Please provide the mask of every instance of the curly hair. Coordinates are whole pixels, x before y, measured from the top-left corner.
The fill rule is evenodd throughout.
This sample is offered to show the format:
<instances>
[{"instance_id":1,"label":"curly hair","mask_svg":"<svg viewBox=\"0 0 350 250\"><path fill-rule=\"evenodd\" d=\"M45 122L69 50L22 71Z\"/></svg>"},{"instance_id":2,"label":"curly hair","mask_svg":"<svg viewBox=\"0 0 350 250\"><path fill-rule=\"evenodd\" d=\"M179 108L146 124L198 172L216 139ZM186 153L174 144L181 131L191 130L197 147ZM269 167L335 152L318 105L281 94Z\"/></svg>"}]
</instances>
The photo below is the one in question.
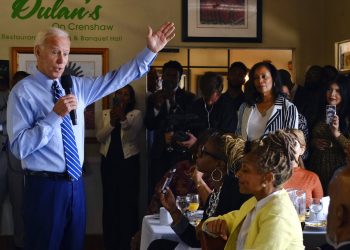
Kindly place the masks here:
<instances>
[{"instance_id":1,"label":"curly hair","mask_svg":"<svg viewBox=\"0 0 350 250\"><path fill-rule=\"evenodd\" d=\"M296 141L293 135L282 130L278 130L274 133L268 134L265 138L261 140L259 145L250 152L252 154L256 156L259 168L258 172L265 173L271 172L274 176L274 186L278 187L290 178L292 174L292 161L295 160L295 153L296 155L295 147Z\"/></svg>"},{"instance_id":2,"label":"curly hair","mask_svg":"<svg viewBox=\"0 0 350 250\"><path fill-rule=\"evenodd\" d=\"M225 134L222 136L225 142L225 152L227 159L227 166L229 171L235 172L235 171L240 165L244 156L245 150L245 140L232 134Z\"/></svg>"}]
</instances>

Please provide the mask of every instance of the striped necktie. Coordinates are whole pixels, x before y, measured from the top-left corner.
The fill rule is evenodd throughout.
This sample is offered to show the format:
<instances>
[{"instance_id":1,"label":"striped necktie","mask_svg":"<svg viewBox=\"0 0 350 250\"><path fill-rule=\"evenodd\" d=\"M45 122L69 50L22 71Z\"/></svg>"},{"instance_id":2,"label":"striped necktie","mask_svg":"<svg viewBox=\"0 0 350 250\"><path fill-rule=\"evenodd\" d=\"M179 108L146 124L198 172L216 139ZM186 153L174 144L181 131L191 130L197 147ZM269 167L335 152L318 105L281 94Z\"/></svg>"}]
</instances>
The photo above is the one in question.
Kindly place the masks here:
<instances>
[{"instance_id":1,"label":"striped necktie","mask_svg":"<svg viewBox=\"0 0 350 250\"><path fill-rule=\"evenodd\" d=\"M63 141L64 151L66 163L66 169L70 178L71 176L72 180L78 180L81 175L81 168L79 159L79 155L77 150L77 146L75 138L72 127L72 123L69 114L68 114L63 118L63 122L61 124L61 128ZM54 81L52 87L53 92L54 96L54 102L56 103L63 95L63 94L57 82L58 81Z\"/></svg>"}]
</instances>

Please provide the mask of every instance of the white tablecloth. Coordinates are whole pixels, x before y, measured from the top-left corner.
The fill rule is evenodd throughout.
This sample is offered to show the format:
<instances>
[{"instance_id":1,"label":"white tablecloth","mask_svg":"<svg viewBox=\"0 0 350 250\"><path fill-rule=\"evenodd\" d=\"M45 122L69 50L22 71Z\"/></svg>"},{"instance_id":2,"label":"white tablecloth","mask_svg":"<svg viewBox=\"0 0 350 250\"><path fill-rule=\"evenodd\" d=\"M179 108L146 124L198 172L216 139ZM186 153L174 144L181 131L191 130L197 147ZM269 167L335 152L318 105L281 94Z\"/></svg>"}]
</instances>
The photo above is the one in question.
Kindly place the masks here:
<instances>
[{"instance_id":1,"label":"white tablecloth","mask_svg":"<svg viewBox=\"0 0 350 250\"><path fill-rule=\"evenodd\" d=\"M155 215L148 215L143 218L142 227L141 241L141 245L140 249L143 250L147 249L151 242L157 239L167 239L177 241L181 243L176 247L176 250L188 250L201 249L199 248L192 248L187 245L179 239L179 238L169 225L160 225L159 215L157 214ZM306 250L313 249L317 246L320 246L326 243L326 230L314 230L306 228L303 232L304 244Z\"/></svg>"},{"instance_id":2,"label":"white tablecloth","mask_svg":"<svg viewBox=\"0 0 350 250\"><path fill-rule=\"evenodd\" d=\"M199 248L192 248L190 247L179 239L179 238L170 226L171 225L160 225L159 215L157 214L155 215L149 215L144 217L143 219L142 226L141 241L140 250L146 250L152 241L156 240L157 239L167 239L176 241L180 242L178 246L177 245L176 250L190 250L201 249Z\"/></svg>"}]
</instances>

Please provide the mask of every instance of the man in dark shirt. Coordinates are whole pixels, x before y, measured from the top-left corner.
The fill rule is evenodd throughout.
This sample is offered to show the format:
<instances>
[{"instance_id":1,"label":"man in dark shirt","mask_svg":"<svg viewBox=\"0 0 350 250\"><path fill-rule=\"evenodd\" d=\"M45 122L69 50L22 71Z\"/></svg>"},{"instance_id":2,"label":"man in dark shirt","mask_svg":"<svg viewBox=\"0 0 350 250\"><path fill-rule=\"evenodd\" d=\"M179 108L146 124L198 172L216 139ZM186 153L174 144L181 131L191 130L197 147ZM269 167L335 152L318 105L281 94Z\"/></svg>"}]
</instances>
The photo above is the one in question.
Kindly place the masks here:
<instances>
[{"instance_id":1,"label":"man in dark shirt","mask_svg":"<svg viewBox=\"0 0 350 250\"><path fill-rule=\"evenodd\" d=\"M245 78L248 70L246 66L241 62L235 62L231 64L228 73L228 88L226 92L222 95L217 105L220 106L221 115L218 129L224 132L228 132L235 133L237 125L238 118L237 117L237 112L240 106L244 101L244 94L242 90L242 87L245 82Z\"/></svg>"},{"instance_id":2,"label":"man in dark shirt","mask_svg":"<svg viewBox=\"0 0 350 250\"><path fill-rule=\"evenodd\" d=\"M169 115L176 114L185 114L186 109L191 105L194 100L195 96L193 93L184 90L179 87L179 85L183 71L181 64L176 61L169 61L163 65L162 84L162 89L150 95L147 100L147 106L145 118L145 124L147 129L152 132L153 136L152 140L153 142L150 149L149 171L150 193L151 195L156 184L168 169L177 162L187 157L180 152L178 152L171 147L172 135L174 131L173 125L169 123Z\"/></svg>"}]
</instances>

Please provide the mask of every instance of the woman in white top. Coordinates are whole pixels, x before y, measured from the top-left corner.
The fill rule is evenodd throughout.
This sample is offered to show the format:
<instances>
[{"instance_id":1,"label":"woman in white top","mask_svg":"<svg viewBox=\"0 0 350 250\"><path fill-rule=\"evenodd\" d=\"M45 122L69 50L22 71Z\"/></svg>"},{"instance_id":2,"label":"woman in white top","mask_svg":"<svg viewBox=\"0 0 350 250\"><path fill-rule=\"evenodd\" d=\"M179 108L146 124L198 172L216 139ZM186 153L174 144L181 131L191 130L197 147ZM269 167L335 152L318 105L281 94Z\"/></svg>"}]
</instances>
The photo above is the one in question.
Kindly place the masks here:
<instances>
[{"instance_id":1,"label":"woman in white top","mask_svg":"<svg viewBox=\"0 0 350 250\"><path fill-rule=\"evenodd\" d=\"M245 89L245 103L242 104L238 112L238 123L236 133L247 140L255 140L267 135L269 133L281 129L298 129L298 112L296 107L281 94L281 85L277 69L271 63L265 62L259 62L253 66L249 73L249 80Z\"/></svg>"},{"instance_id":2,"label":"woman in white top","mask_svg":"<svg viewBox=\"0 0 350 250\"><path fill-rule=\"evenodd\" d=\"M139 176L140 167L139 158L138 136L142 125L142 115L140 110L135 109L135 93L132 86L128 85L115 92L112 109L104 110L101 122L96 137L101 144L100 148L101 158L101 172L103 191L103 233L105 249L129 249L130 240L133 234L137 231L138 223L138 206Z\"/></svg>"}]
</instances>

